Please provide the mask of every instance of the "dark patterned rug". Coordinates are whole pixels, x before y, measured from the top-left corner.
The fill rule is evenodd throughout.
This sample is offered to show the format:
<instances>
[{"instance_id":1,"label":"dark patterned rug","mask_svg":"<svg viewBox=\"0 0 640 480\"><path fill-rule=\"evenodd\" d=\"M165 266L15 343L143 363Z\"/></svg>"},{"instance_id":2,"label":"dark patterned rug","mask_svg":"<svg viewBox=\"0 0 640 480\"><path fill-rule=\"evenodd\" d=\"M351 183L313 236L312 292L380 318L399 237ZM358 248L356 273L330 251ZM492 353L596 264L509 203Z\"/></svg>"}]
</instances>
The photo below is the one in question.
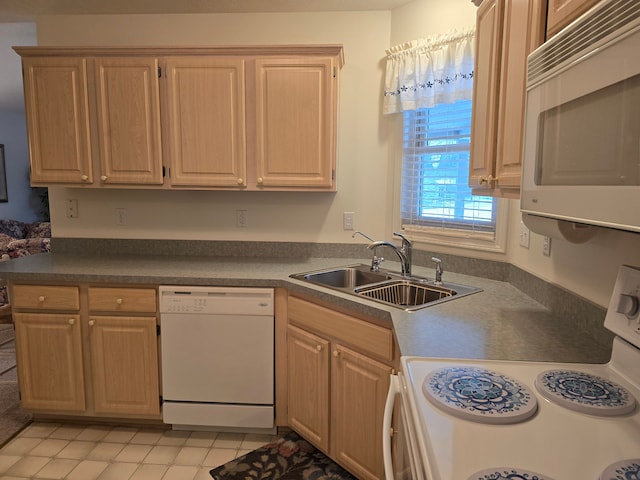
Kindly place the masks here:
<instances>
[{"instance_id":1,"label":"dark patterned rug","mask_svg":"<svg viewBox=\"0 0 640 480\"><path fill-rule=\"evenodd\" d=\"M210 471L211 476L216 480L342 480L357 480L357 479L295 433L293 432L275 441Z\"/></svg>"}]
</instances>

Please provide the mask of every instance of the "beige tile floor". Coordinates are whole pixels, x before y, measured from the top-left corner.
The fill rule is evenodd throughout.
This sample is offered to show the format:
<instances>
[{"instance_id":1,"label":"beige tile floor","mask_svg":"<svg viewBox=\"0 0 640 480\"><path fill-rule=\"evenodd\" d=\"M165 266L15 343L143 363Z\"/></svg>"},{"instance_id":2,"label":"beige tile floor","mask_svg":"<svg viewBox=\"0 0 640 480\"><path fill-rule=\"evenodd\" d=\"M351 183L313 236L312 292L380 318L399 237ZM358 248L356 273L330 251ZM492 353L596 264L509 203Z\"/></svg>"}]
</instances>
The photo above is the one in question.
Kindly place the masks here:
<instances>
[{"instance_id":1,"label":"beige tile floor","mask_svg":"<svg viewBox=\"0 0 640 480\"><path fill-rule=\"evenodd\" d=\"M59 424L55 423L35 422L30 425L0 450L0 480L30 479L47 480L56 479L79 480L212 480L208 471L269 442L276 437L270 435L182 431L149 428Z\"/></svg>"}]
</instances>

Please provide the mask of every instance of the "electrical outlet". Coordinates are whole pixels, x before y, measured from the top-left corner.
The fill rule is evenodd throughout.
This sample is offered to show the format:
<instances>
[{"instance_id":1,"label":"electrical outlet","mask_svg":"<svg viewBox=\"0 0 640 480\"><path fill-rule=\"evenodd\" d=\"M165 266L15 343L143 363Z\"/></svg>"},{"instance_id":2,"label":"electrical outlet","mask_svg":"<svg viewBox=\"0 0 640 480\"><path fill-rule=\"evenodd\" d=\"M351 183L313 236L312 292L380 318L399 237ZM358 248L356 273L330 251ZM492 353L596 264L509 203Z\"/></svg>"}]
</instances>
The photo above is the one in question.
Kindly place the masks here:
<instances>
[{"instance_id":1,"label":"electrical outlet","mask_svg":"<svg viewBox=\"0 0 640 480\"><path fill-rule=\"evenodd\" d=\"M542 254L548 257L551 255L551 238L547 236L543 236L543 247Z\"/></svg>"},{"instance_id":2,"label":"electrical outlet","mask_svg":"<svg viewBox=\"0 0 640 480\"><path fill-rule=\"evenodd\" d=\"M520 246L524 248L529 249L530 247L530 231L523 222L520 222L520 235L519 233L520 241Z\"/></svg>"},{"instance_id":3,"label":"electrical outlet","mask_svg":"<svg viewBox=\"0 0 640 480\"><path fill-rule=\"evenodd\" d=\"M343 230L354 230L354 221L355 213L353 212L343 212Z\"/></svg>"},{"instance_id":4,"label":"electrical outlet","mask_svg":"<svg viewBox=\"0 0 640 480\"><path fill-rule=\"evenodd\" d=\"M77 199L68 199L67 201L66 216L69 218L77 218L78 216L78 204Z\"/></svg>"},{"instance_id":5,"label":"electrical outlet","mask_svg":"<svg viewBox=\"0 0 640 480\"><path fill-rule=\"evenodd\" d=\"M248 226L248 210L236 210L236 227L239 228L247 228Z\"/></svg>"},{"instance_id":6,"label":"electrical outlet","mask_svg":"<svg viewBox=\"0 0 640 480\"><path fill-rule=\"evenodd\" d=\"M116 213L116 224L119 225L123 225L121 226L127 225L127 212L125 208L117 208L115 209Z\"/></svg>"}]
</instances>

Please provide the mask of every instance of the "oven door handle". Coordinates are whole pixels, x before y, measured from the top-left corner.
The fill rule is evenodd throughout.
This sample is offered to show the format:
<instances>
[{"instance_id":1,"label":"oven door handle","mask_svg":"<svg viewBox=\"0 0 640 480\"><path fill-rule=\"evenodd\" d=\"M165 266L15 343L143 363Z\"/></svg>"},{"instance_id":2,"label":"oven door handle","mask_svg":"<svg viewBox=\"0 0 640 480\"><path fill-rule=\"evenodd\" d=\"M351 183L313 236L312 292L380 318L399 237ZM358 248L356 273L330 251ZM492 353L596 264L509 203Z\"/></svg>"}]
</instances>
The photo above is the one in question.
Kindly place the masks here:
<instances>
[{"instance_id":1,"label":"oven door handle","mask_svg":"<svg viewBox=\"0 0 640 480\"><path fill-rule=\"evenodd\" d=\"M384 411L382 432L383 430L383 456L385 475L386 480L394 480L394 470L393 466L391 442L393 434L392 427L392 419L396 396L401 393L400 383L397 375L391 375L389 388Z\"/></svg>"}]
</instances>

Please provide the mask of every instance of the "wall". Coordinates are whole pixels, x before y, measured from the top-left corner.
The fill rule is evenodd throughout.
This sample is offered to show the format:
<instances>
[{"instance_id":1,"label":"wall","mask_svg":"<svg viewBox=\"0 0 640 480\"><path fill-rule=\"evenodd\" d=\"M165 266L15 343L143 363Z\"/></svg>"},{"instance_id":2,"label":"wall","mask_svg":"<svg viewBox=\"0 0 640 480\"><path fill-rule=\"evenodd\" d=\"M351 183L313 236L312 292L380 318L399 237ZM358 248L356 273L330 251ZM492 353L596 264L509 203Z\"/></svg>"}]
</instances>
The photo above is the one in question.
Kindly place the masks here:
<instances>
[{"instance_id":1,"label":"wall","mask_svg":"<svg viewBox=\"0 0 640 480\"><path fill-rule=\"evenodd\" d=\"M36 45L36 29L34 23L0 23L0 91L0 144L4 144L5 156L5 171L7 183L8 202L0 203L0 219L15 219L28 222L42 219L41 206L37 193L29 187L28 168L28 152L20 60L19 56L10 48L15 45Z\"/></svg>"}]
</instances>

